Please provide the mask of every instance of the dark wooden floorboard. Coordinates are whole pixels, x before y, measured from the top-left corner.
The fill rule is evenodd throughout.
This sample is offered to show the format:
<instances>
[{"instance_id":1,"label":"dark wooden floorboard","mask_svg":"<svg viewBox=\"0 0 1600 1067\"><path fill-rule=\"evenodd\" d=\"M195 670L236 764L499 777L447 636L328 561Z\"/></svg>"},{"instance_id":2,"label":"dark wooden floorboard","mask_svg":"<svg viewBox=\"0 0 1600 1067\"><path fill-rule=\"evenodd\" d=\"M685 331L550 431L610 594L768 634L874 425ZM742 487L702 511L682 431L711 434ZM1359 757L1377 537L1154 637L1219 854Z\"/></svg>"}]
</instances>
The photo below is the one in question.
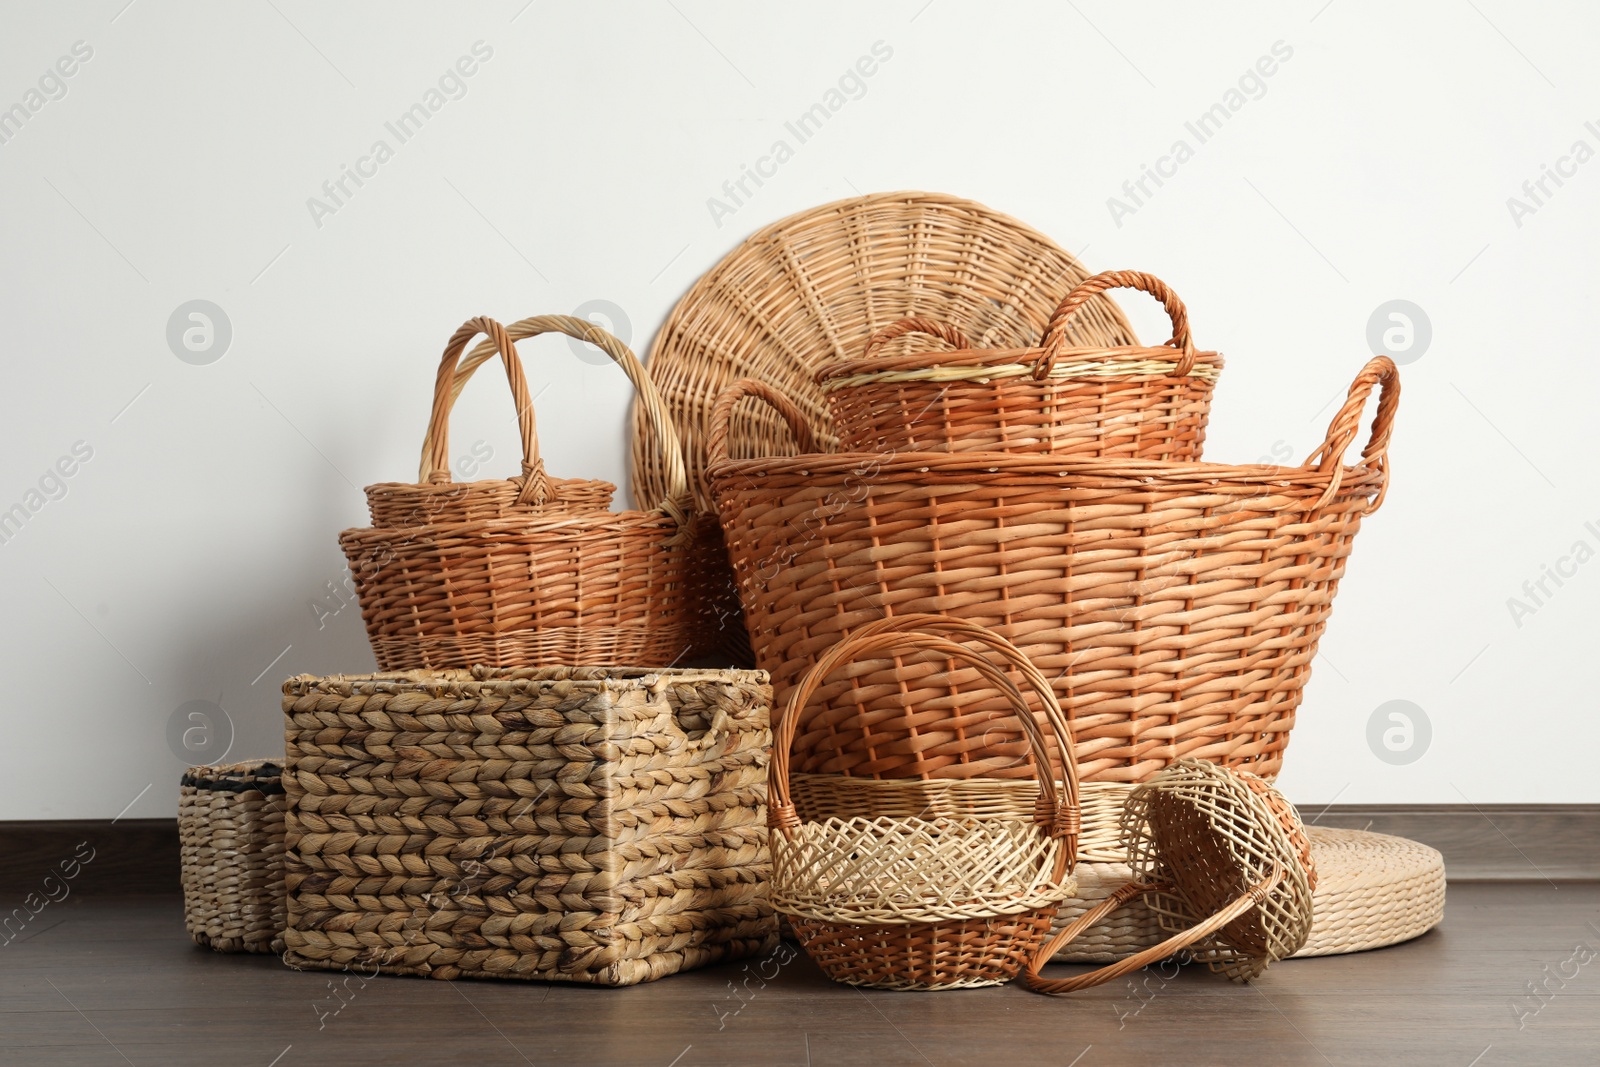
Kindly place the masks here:
<instances>
[{"instance_id":1,"label":"dark wooden floorboard","mask_svg":"<svg viewBox=\"0 0 1600 1067\"><path fill-rule=\"evenodd\" d=\"M1600 883L1453 883L1445 925L1412 943L1366 954L1282 962L1251 986L1236 986L1192 967L1167 980L1154 971L1069 998L1047 1000L1014 987L929 995L863 992L830 983L800 954L764 985L740 962L621 991L532 983L379 978L362 982L326 972L293 972L271 957L221 956L188 943L177 897L88 895L49 905L0 951L0 1065L279 1067L319 1064L626 1065L630 1067L1094 1067L1115 1064L1425 1065L1600 1064ZM1530 998L1529 985L1545 982L1551 993ZM1572 964L1580 945L1594 958Z\"/></svg>"}]
</instances>

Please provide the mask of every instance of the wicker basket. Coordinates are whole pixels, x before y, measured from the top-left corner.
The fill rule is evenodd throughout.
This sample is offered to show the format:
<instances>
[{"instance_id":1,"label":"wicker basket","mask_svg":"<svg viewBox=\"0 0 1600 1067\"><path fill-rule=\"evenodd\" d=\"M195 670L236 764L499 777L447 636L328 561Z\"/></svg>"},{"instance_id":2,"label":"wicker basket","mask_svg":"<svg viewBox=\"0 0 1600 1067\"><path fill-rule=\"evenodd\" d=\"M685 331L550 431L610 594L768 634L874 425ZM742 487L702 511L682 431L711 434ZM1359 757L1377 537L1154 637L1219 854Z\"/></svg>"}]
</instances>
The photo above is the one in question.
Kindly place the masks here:
<instances>
[{"instance_id":1,"label":"wicker basket","mask_svg":"<svg viewBox=\"0 0 1600 1067\"><path fill-rule=\"evenodd\" d=\"M1072 734L1048 682L1013 646L983 628L940 616L911 615L869 624L827 651L793 692L778 727L770 776L774 906L788 917L801 944L831 979L858 986L927 990L1000 984L1016 976L1050 929L1057 902L1075 891L1069 875L1076 851L1078 817L1075 774L1069 761L1060 787L1041 731L1025 697L1003 670L969 646L975 643L1015 668L1040 701L1041 713L1064 750L1070 751ZM791 790L789 750L808 699L824 678L860 657L921 652L963 660L1010 699L1016 723L1031 743L1031 768L1039 779L1019 811L1014 783L967 779L878 781L829 775L808 775L804 790ZM964 718L957 693L908 712L909 727L923 738L942 735Z\"/></svg>"},{"instance_id":2,"label":"wicker basket","mask_svg":"<svg viewBox=\"0 0 1600 1067\"><path fill-rule=\"evenodd\" d=\"M1164 770L1134 790L1122 824L1135 878L1051 938L1029 961L1024 983L1036 993L1063 994L1099 985L1183 951L1213 970L1244 982L1304 947L1312 926L1312 895L1317 879L1306 834L1294 807L1257 776L1198 760L1183 760ZM1095 971L1063 979L1043 979L1039 969L1084 931L1137 897L1145 898L1167 937L1164 941Z\"/></svg>"},{"instance_id":3,"label":"wicker basket","mask_svg":"<svg viewBox=\"0 0 1600 1067\"><path fill-rule=\"evenodd\" d=\"M372 646L381 669L614 664L666 666L704 646L707 623L691 587L688 500L678 440L635 356L619 341L594 325L569 316L543 316L520 321L510 332L490 318L474 318L455 331L441 361L425 448L422 484L384 483L367 488L375 526L341 534ZM655 411L654 436L678 492L653 511L608 511L611 483L550 481L540 458L531 401L513 340L549 332L561 332L597 345L630 375L648 409ZM469 341L482 331L505 363L517 409L524 454L521 475L506 481L451 485L449 472L448 419L455 398L476 364L457 370L458 359ZM411 524L419 516L438 521Z\"/></svg>"},{"instance_id":4,"label":"wicker basket","mask_svg":"<svg viewBox=\"0 0 1600 1067\"><path fill-rule=\"evenodd\" d=\"M1224 361L1216 352L1196 352L1183 303L1162 281L1145 273L1117 271L1096 275L1076 287L1057 308L1038 347L975 350L956 326L924 318L906 318L873 334L859 358L830 362L816 373L817 386L826 394L843 451L867 452L948 451L1047 454L1064 458L1125 458L1190 461L1200 457L1214 386ZM1173 336L1164 347L1072 346L1067 332L1092 296L1119 287L1139 288L1161 299L1173 323ZM946 352L882 353L895 339L934 336L958 350Z\"/></svg>"},{"instance_id":5,"label":"wicker basket","mask_svg":"<svg viewBox=\"0 0 1600 1067\"><path fill-rule=\"evenodd\" d=\"M221 952L281 953L285 918L283 859L284 847L284 796L280 764L262 759L224 765L190 767L181 778L178 822L186 928L196 943Z\"/></svg>"},{"instance_id":6,"label":"wicker basket","mask_svg":"<svg viewBox=\"0 0 1600 1067\"><path fill-rule=\"evenodd\" d=\"M296 967L404 974L537 979L619 986L775 948L778 930L766 892L770 869L764 811L770 689L762 672L577 668L479 670L292 679L283 686L287 729L287 962Z\"/></svg>"},{"instance_id":7,"label":"wicker basket","mask_svg":"<svg viewBox=\"0 0 1600 1067\"><path fill-rule=\"evenodd\" d=\"M807 424L782 396L761 383L745 382L723 393L711 441L713 481L758 663L772 674L779 702L838 638L885 614L941 612L996 629L1049 676L1074 725L1077 769L1083 783L1136 783L1189 756L1275 775L1360 520L1380 506L1390 476L1386 457L1399 393L1395 366L1379 356L1358 375L1323 444L1301 468L943 453L809 455L749 461L726 461L726 419L743 396L762 396L804 433ZM793 750L796 770L880 777L965 777L976 760L1020 757L1028 742L1010 722L1010 703L956 663L905 665L883 658L858 664L851 678L820 686ZM956 691L963 692L963 723L937 739L913 739L906 725L911 710ZM1381 400L1359 466L1341 466L1370 394L1382 383ZM1014 767L998 776L1025 777L1026 768Z\"/></svg>"},{"instance_id":8,"label":"wicker basket","mask_svg":"<svg viewBox=\"0 0 1600 1067\"><path fill-rule=\"evenodd\" d=\"M824 204L780 220L753 234L695 283L656 335L649 361L649 373L684 440L690 485L702 516L695 531L707 608L724 623L724 647L743 664L751 656L705 473L707 435L714 401L723 388L744 377L757 377L795 398L824 450L832 450L836 440L814 372L824 363L856 354L874 331L907 316L924 315L954 324L982 344L1027 345L1039 336L1063 292L1089 274L1077 260L1036 229L975 202L937 193L890 191ZM641 400L634 408L633 487L637 506L653 506L673 492L671 471L646 437L652 415ZM1125 345L1137 341L1120 309L1104 296L1093 299L1066 327L1074 345ZM736 416L729 434L732 456L780 454L789 445L786 427L771 412L750 409Z\"/></svg>"}]
</instances>

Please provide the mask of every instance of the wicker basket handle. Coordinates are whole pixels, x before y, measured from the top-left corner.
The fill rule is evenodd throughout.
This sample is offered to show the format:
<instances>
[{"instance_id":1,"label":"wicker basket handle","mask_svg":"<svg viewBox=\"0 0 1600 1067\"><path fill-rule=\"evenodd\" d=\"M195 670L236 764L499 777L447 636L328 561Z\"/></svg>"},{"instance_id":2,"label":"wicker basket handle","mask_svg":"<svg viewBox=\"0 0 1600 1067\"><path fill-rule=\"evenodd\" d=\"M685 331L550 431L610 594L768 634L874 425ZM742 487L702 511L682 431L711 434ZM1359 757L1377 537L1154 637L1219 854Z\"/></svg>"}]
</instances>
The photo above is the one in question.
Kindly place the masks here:
<instances>
[{"instance_id":1,"label":"wicker basket handle","mask_svg":"<svg viewBox=\"0 0 1600 1067\"><path fill-rule=\"evenodd\" d=\"M1276 864L1265 880L1247 890L1228 905L1202 922L1128 957L1096 970L1062 979L1045 979L1040 972L1055 954L1083 933L1137 896L1167 888L1158 884L1130 882L1087 911L1040 947L1024 969L1023 982L1030 990L1047 995L1059 995L1092 987L1110 981L1164 959L1214 934L1266 900L1267 896L1283 879L1286 871Z\"/></svg>"},{"instance_id":2,"label":"wicker basket handle","mask_svg":"<svg viewBox=\"0 0 1600 1067\"><path fill-rule=\"evenodd\" d=\"M870 358L878 348L896 338L913 333L920 333L939 338L957 350L971 349L971 344L959 328L951 324L937 320L910 316L897 321L873 333L864 346L861 358Z\"/></svg>"},{"instance_id":3,"label":"wicker basket handle","mask_svg":"<svg viewBox=\"0 0 1600 1067\"><path fill-rule=\"evenodd\" d=\"M526 318L508 326L505 331L513 342L552 332L561 333L601 348L626 374L640 397L656 437L656 445L663 458L667 479L668 494L658 507L686 530L692 503L682 451L676 429L652 380L634 353L619 339L594 323L568 315L544 315ZM495 355L495 345L486 342L473 349L461 363L451 388L449 401L452 405L477 367ZM424 448L424 463L428 462L433 427L430 425L430 437Z\"/></svg>"},{"instance_id":4,"label":"wicker basket handle","mask_svg":"<svg viewBox=\"0 0 1600 1067\"><path fill-rule=\"evenodd\" d=\"M1112 288L1133 288L1149 293L1162 301L1173 326L1173 334L1164 344L1181 352L1181 357L1173 373L1179 377L1187 376L1193 368L1197 357L1190 330L1186 308L1177 295L1160 279L1148 273L1133 271L1107 271L1088 278L1071 291L1056 308L1043 335L1043 353L1035 365L1034 378L1040 380L1047 378L1061 352L1068 347L1066 327L1073 315L1094 296Z\"/></svg>"},{"instance_id":5,"label":"wicker basket handle","mask_svg":"<svg viewBox=\"0 0 1600 1067\"><path fill-rule=\"evenodd\" d=\"M789 779L792 744L802 712L819 684L839 666L858 658L881 652L933 651L969 664L1009 699L1032 747L1040 790L1036 822L1050 836L1064 842L1057 851L1054 878L1059 882L1074 866L1079 828L1078 785L1071 728L1050 684L1025 655L1003 637L968 621L927 614L917 614L880 619L853 632L825 652L791 692L776 727L769 770L769 826L787 835L800 821L791 797ZM1016 669L1039 698L1061 753L1062 787L1058 794L1045 736L1020 689L1005 672L977 650L934 632L942 630L984 644Z\"/></svg>"},{"instance_id":6,"label":"wicker basket handle","mask_svg":"<svg viewBox=\"0 0 1600 1067\"><path fill-rule=\"evenodd\" d=\"M757 379L744 378L728 386L719 394L711 414L706 449L708 468L728 460L728 441L732 413L737 404L746 397L757 397L764 401L782 416L795 438L801 454L818 452L818 448L808 420L796 405L779 390Z\"/></svg>"},{"instance_id":7,"label":"wicker basket handle","mask_svg":"<svg viewBox=\"0 0 1600 1067\"><path fill-rule=\"evenodd\" d=\"M452 335L442 356L436 380L430 420L424 442L419 483L443 484L451 482L448 443L449 419L455 398L470 371L457 383L457 367L466 344L480 333L488 334L488 341L482 347L486 353L478 363L499 353L506 370L517 412L523 458L517 504L544 504L549 494L549 484L539 452L533 407L522 365L513 343L504 326L486 315L466 320Z\"/></svg>"},{"instance_id":8,"label":"wicker basket handle","mask_svg":"<svg viewBox=\"0 0 1600 1067\"><path fill-rule=\"evenodd\" d=\"M1373 389L1379 388L1379 402L1367 443L1361 454L1362 465L1381 470L1382 480L1378 495L1369 507L1368 514L1376 511L1386 495L1389 482L1387 454L1400 395L1400 382L1396 365L1388 356L1378 356L1369 360L1350 386L1347 399L1332 419L1324 442L1301 466L1331 475L1329 485L1313 509L1320 509L1333 499L1342 482L1344 455L1359 433L1361 417Z\"/></svg>"}]
</instances>

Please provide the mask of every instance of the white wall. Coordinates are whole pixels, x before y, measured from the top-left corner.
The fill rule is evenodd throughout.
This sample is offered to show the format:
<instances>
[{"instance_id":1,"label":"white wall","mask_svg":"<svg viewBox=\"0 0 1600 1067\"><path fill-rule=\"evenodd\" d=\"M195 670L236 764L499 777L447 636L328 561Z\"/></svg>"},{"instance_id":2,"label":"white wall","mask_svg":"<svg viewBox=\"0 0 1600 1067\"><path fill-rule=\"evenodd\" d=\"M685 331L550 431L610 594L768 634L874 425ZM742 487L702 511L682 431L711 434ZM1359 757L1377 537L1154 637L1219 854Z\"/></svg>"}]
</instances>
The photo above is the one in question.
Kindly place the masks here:
<instances>
[{"instance_id":1,"label":"white wall","mask_svg":"<svg viewBox=\"0 0 1600 1067\"><path fill-rule=\"evenodd\" d=\"M777 9L725 3L314 4L301 0L225 5L102 0L91 5L11 5L0 19L0 108L20 101L62 55L93 49L0 151L0 300L8 348L0 510L20 502L76 443L93 453L0 549L7 700L0 714L0 819L171 815L188 703L213 702L232 720L234 757L281 751L277 682L295 672L367 671L373 664L354 604L319 623L313 603L344 575L335 533L364 519L361 485L414 472L436 357L451 329L472 313L514 318L604 299L624 308L640 352L677 297L744 235L775 218L860 191L920 188L964 194L1032 222L1097 268L1137 266L1168 278L1189 302L1200 341L1229 355L1208 444L1212 458L1242 461L1313 449L1345 384L1368 356L1368 316L1392 298L1419 304L1432 324L1431 347L1407 366L1390 501L1364 530L1300 718L1283 783L1297 802L1600 801L1596 777L1580 768L1600 743L1591 680L1600 562L1587 561L1520 620L1506 602L1581 541L1598 550L1593 287L1600 162L1586 164L1517 221L1506 201L1581 140L1600 149L1600 79L1590 55L1600 16L1591 5L1340 0L1242 4L836 3ZM551 469L624 481L626 381L553 341L525 347ZM893 54L815 138L730 217L714 219L707 202L879 42ZM486 380L463 401L453 450L492 447L491 473L513 472L515 437L503 385ZM168 316L196 298L222 307L233 338L219 361L191 366L168 348ZM1369 717L1389 700L1413 701L1432 725L1425 753L1405 766L1380 761L1368 744ZM493 53L408 144L384 129L481 40ZM1280 42L1293 53L1204 145L1184 129ZM381 138L396 151L336 213L314 219L306 201ZM1114 220L1107 201L1183 137L1194 155L1135 212ZM1153 336L1159 319L1132 296L1129 313Z\"/></svg>"}]
</instances>

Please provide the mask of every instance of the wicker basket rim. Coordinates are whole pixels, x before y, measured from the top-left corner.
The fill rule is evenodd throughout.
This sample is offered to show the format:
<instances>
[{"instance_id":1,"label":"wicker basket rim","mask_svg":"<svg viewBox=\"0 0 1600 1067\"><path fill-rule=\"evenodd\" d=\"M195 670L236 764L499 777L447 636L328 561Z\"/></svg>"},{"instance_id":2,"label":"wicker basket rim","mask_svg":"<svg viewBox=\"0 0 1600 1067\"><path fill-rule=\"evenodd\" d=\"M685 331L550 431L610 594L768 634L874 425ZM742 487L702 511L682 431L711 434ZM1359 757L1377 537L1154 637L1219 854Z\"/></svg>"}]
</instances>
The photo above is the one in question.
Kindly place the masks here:
<instances>
[{"instance_id":1,"label":"wicker basket rim","mask_svg":"<svg viewBox=\"0 0 1600 1067\"><path fill-rule=\"evenodd\" d=\"M612 531L622 533L657 530L676 531L683 528L677 520L659 510L643 511L630 509L622 511L587 512L579 511L554 511L523 517L472 520L411 526L376 527L372 526L351 528L341 531L338 539L386 540L398 537L408 539L424 533L441 537L506 535L536 537L543 542L552 531L575 528L584 531Z\"/></svg>"},{"instance_id":2,"label":"wicker basket rim","mask_svg":"<svg viewBox=\"0 0 1600 1067\"><path fill-rule=\"evenodd\" d=\"M602 677L576 677L558 674L543 677L482 679L473 677L470 670L394 672L352 675L296 675L282 683L285 695L302 695L319 692L342 692L360 696L386 692L427 692L437 696L518 695L560 682L597 691L645 689L654 684L710 683L761 685L770 684L770 676L765 670L690 668L615 668L616 674ZM585 667L553 667L539 670L554 672L571 672L605 669Z\"/></svg>"},{"instance_id":3,"label":"wicker basket rim","mask_svg":"<svg viewBox=\"0 0 1600 1067\"><path fill-rule=\"evenodd\" d=\"M466 482L458 481L439 483L416 483L393 481L372 483L364 488L364 492L405 492L419 495L430 494L462 494L477 491L505 492L509 489L520 488L517 482L511 479L480 479ZM553 478L549 481L558 486L578 487L598 486L607 487L614 492L618 488L616 484L605 479L589 478Z\"/></svg>"},{"instance_id":4,"label":"wicker basket rim","mask_svg":"<svg viewBox=\"0 0 1600 1067\"><path fill-rule=\"evenodd\" d=\"M285 792L281 780L283 766L281 762L266 760L256 760L223 765L202 765L189 767L180 778L180 786L215 792L258 792L266 796Z\"/></svg>"},{"instance_id":5,"label":"wicker basket rim","mask_svg":"<svg viewBox=\"0 0 1600 1067\"><path fill-rule=\"evenodd\" d=\"M884 371L907 371L949 366L984 367L1022 363L1033 364L1046 350L1038 347L931 350L912 354L889 356L854 357L832 360L819 366L814 378L820 385L837 378ZM1182 357L1182 353L1168 346L1129 346L1109 347L1075 347L1061 349L1057 363L1091 359L1106 362L1135 362L1158 361L1176 364ZM1197 371L1201 364L1217 372L1225 366L1225 359L1221 352L1212 350L1196 352ZM1139 374L1130 376L1159 377L1164 375Z\"/></svg>"}]
</instances>

